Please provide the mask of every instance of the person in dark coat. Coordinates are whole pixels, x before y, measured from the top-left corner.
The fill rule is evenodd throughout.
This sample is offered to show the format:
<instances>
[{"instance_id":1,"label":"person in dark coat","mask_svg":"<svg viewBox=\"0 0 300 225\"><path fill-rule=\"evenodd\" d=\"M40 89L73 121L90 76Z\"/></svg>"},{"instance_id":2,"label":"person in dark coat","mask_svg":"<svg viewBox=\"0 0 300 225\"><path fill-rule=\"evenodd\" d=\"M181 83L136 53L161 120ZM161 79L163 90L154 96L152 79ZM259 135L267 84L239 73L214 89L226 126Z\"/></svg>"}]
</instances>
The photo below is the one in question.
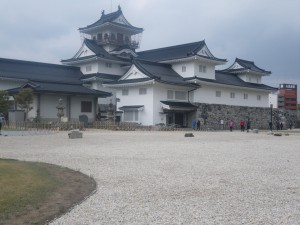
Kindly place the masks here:
<instances>
[{"instance_id":1,"label":"person in dark coat","mask_svg":"<svg viewBox=\"0 0 300 225\"><path fill-rule=\"evenodd\" d=\"M201 123L200 120L197 120L197 130L200 130Z\"/></svg>"},{"instance_id":2,"label":"person in dark coat","mask_svg":"<svg viewBox=\"0 0 300 225\"><path fill-rule=\"evenodd\" d=\"M251 127L251 123L249 119L247 121L246 127L247 125L247 131L248 133Z\"/></svg>"},{"instance_id":3,"label":"person in dark coat","mask_svg":"<svg viewBox=\"0 0 300 225\"><path fill-rule=\"evenodd\" d=\"M0 136L1 134L2 126L2 122L0 118Z\"/></svg>"}]
</instances>

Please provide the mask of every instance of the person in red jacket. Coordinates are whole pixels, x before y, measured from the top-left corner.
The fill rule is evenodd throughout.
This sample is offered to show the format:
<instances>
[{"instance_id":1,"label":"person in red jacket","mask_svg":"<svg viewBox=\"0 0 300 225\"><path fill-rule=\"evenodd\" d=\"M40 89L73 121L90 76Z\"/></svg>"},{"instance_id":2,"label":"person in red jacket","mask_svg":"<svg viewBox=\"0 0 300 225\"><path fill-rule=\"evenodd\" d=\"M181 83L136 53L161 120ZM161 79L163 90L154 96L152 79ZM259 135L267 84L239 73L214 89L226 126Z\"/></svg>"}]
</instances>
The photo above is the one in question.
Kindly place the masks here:
<instances>
[{"instance_id":1,"label":"person in red jacket","mask_svg":"<svg viewBox=\"0 0 300 225\"><path fill-rule=\"evenodd\" d=\"M241 120L240 123L241 132L244 132L245 128L245 121L243 120Z\"/></svg>"}]
</instances>

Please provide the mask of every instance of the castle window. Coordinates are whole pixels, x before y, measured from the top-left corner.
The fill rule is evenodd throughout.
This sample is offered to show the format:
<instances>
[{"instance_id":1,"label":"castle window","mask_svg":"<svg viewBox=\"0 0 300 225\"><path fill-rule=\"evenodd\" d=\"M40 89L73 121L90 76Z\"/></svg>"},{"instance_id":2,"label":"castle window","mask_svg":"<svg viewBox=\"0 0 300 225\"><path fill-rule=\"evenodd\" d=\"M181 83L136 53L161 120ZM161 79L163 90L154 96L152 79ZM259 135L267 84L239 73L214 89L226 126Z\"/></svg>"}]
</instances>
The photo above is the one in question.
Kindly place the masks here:
<instances>
[{"instance_id":1,"label":"castle window","mask_svg":"<svg viewBox=\"0 0 300 225\"><path fill-rule=\"evenodd\" d=\"M216 97L221 97L221 91L216 91Z\"/></svg>"},{"instance_id":2,"label":"castle window","mask_svg":"<svg viewBox=\"0 0 300 225\"><path fill-rule=\"evenodd\" d=\"M182 66L182 72L186 72L186 66Z\"/></svg>"},{"instance_id":3,"label":"castle window","mask_svg":"<svg viewBox=\"0 0 300 225\"><path fill-rule=\"evenodd\" d=\"M81 101L81 112L84 113L91 113L92 111L92 102L90 101Z\"/></svg>"},{"instance_id":4,"label":"castle window","mask_svg":"<svg viewBox=\"0 0 300 225\"><path fill-rule=\"evenodd\" d=\"M235 93L233 92L230 93L230 98L235 98Z\"/></svg>"},{"instance_id":5,"label":"castle window","mask_svg":"<svg viewBox=\"0 0 300 225\"><path fill-rule=\"evenodd\" d=\"M168 90L167 93L167 99L171 99L170 100L174 99L174 91L172 90Z\"/></svg>"},{"instance_id":6,"label":"castle window","mask_svg":"<svg viewBox=\"0 0 300 225\"><path fill-rule=\"evenodd\" d=\"M112 68L112 63L107 63L105 64L107 68Z\"/></svg>"},{"instance_id":7,"label":"castle window","mask_svg":"<svg viewBox=\"0 0 300 225\"><path fill-rule=\"evenodd\" d=\"M206 66L200 65L199 66L199 72L206 73Z\"/></svg>"},{"instance_id":8,"label":"castle window","mask_svg":"<svg viewBox=\"0 0 300 225\"><path fill-rule=\"evenodd\" d=\"M102 41L102 33L98 33L97 35L97 39L98 41Z\"/></svg>"},{"instance_id":9,"label":"castle window","mask_svg":"<svg viewBox=\"0 0 300 225\"><path fill-rule=\"evenodd\" d=\"M139 120L139 116L138 111L124 111L124 121L129 122L137 122Z\"/></svg>"},{"instance_id":10,"label":"castle window","mask_svg":"<svg viewBox=\"0 0 300 225\"><path fill-rule=\"evenodd\" d=\"M186 100L187 98L187 93L183 91L175 91L175 99L178 100Z\"/></svg>"},{"instance_id":11,"label":"castle window","mask_svg":"<svg viewBox=\"0 0 300 225\"><path fill-rule=\"evenodd\" d=\"M115 41L116 39L116 37L114 33L112 33L111 36L111 41Z\"/></svg>"},{"instance_id":12,"label":"castle window","mask_svg":"<svg viewBox=\"0 0 300 225\"><path fill-rule=\"evenodd\" d=\"M147 88L140 88L139 91L139 95L146 95L147 93Z\"/></svg>"},{"instance_id":13,"label":"castle window","mask_svg":"<svg viewBox=\"0 0 300 225\"><path fill-rule=\"evenodd\" d=\"M257 95L257 100L260 101L261 99L261 95Z\"/></svg>"},{"instance_id":14,"label":"castle window","mask_svg":"<svg viewBox=\"0 0 300 225\"><path fill-rule=\"evenodd\" d=\"M248 99L248 94L245 93L244 95L244 99Z\"/></svg>"},{"instance_id":15,"label":"castle window","mask_svg":"<svg viewBox=\"0 0 300 225\"><path fill-rule=\"evenodd\" d=\"M86 72L91 72L92 70L92 66L90 65L88 66L86 66Z\"/></svg>"},{"instance_id":16,"label":"castle window","mask_svg":"<svg viewBox=\"0 0 300 225\"><path fill-rule=\"evenodd\" d=\"M129 94L129 90L127 89L122 89L122 96L127 96Z\"/></svg>"}]
</instances>

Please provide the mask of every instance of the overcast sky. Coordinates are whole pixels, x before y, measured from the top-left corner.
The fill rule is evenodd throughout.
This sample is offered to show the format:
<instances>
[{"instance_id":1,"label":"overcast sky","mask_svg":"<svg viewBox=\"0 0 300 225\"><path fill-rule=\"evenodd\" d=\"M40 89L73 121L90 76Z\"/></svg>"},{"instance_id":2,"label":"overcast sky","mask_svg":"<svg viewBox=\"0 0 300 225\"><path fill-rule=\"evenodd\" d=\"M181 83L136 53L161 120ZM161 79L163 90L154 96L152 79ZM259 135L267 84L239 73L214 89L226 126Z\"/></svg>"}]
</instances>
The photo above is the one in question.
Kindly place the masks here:
<instances>
[{"instance_id":1,"label":"overcast sky","mask_svg":"<svg viewBox=\"0 0 300 225\"><path fill-rule=\"evenodd\" d=\"M132 25L144 28L140 51L144 50L204 40L215 57L228 59L227 68L234 62L236 57L252 61L258 66L272 72L271 76L264 78L263 82L277 88L279 83L290 83L297 84L299 93L300 83L300 0L287 0L283 1L269 0L187 0L183 1L167 0L28 0L1 0L0 15L0 57L52 63L60 63L61 59L71 58L77 51L81 45L82 40L78 31L78 27L84 27L100 19L102 9L107 13L117 10L117 5L121 5L124 15Z\"/></svg>"}]
</instances>

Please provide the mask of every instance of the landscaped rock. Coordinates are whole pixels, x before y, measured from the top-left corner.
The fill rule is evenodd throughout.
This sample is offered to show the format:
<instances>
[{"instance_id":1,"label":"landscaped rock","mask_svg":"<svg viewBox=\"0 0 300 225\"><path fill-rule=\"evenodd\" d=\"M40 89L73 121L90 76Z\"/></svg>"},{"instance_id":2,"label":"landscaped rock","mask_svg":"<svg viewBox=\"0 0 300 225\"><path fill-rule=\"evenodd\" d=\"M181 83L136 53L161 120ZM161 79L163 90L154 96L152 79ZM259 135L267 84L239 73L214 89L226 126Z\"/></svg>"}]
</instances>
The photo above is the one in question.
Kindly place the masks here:
<instances>
[{"instance_id":1,"label":"landscaped rock","mask_svg":"<svg viewBox=\"0 0 300 225\"><path fill-rule=\"evenodd\" d=\"M282 134L280 133L274 133L274 136L282 136Z\"/></svg>"},{"instance_id":2,"label":"landscaped rock","mask_svg":"<svg viewBox=\"0 0 300 225\"><path fill-rule=\"evenodd\" d=\"M82 138L83 137L82 132L81 132L78 130L73 130L68 133L69 139L73 139Z\"/></svg>"},{"instance_id":3,"label":"landscaped rock","mask_svg":"<svg viewBox=\"0 0 300 225\"><path fill-rule=\"evenodd\" d=\"M188 137L194 137L193 133L185 133L185 135L183 136Z\"/></svg>"}]
</instances>

